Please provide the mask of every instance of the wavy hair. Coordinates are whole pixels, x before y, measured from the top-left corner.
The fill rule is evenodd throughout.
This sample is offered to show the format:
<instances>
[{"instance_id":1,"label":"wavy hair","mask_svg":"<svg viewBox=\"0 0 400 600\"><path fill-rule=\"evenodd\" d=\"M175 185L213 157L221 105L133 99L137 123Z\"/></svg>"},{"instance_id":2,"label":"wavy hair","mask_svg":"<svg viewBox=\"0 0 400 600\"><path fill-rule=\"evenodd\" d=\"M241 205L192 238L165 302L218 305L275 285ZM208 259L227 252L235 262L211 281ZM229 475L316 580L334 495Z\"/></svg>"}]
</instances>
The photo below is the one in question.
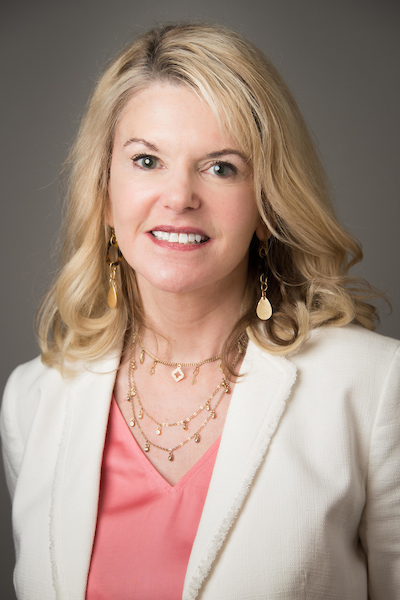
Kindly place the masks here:
<instances>
[{"instance_id":1,"label":"wavy hair","mask_svg":"<svg viewBox=\"0 0 400 600\"><path fill-rule=\"evenodd\" d=\"M128 100L138 91L155 82L169 82L187 86L203 98L214 112L222 128L234 139L251 163L259 212L271 235L267 260L269 266L268 295L274 310L272 318L262 324L255 315L255 306L260 295L258 242L255 237L250 246L248 275L241 316L224 345L223 354L225 358L234 344L249 337L274 354L286 354L298 348L307 337L311 329L325 325L338 326L355 321L370 329L374 328L376 309L366 300L380 293L372 290L365 281L349 278L349 268L362 259L361 245L339 225L334 215L324 172L303 118L289 90L276 70L260 51L236 33L216 25L180 24L153 29L138 37L112 61L94 90L75 142L66 163L69 175L66 212L60 270L39 312L38 327L43 363L65 369L66 363L97 358L120 346L127 333L145 323L134 271L123 258L117 281L122 299L115 310L107 307L108 267L105 259L110 230L105 221L110 163L116 124Z\"/></svg>"}]
</instances>

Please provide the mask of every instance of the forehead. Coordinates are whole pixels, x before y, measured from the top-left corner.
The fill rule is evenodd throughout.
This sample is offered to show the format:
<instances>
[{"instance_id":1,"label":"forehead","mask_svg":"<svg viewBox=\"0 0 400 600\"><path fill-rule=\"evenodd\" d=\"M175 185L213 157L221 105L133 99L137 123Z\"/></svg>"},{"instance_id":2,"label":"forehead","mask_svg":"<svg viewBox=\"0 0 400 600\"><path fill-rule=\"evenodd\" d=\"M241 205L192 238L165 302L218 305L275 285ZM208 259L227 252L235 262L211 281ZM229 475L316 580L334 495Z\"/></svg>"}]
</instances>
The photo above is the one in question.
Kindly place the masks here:
<instances>
[{"instance_id":1,"label":"forehead","mask_svg":"<svg viewBox=\"0 0 400 600\"><path fill-rule=\"evenodd\" d=\"M160 113L164 114L169 107L171 110L179 109L183 117L189 111L197 110L198 115L202 112L207 114L210 109L205 101L197 94L189 86L166 82L154 82L136 91L130 98L126 104L120 116L119 121L124 121L132 120L138 117L148 116L150 112L152 119L158 118Z\"/></svg>"},{"instance_id":2,"label":"forehead","mask_svg":"<svg viewBox=\"0 0 400 600\"><path fill-rule=\"evenodd\" d=\"M117 125L115 141L122 142L124 138L152 138L161 142L173 138L184 143L213 144L239 148L226 129L222 126L214 111L203 98L187 85L163 82L155 82L135 93L128 101L122 112Z\"/></svg>"}]
</instances>

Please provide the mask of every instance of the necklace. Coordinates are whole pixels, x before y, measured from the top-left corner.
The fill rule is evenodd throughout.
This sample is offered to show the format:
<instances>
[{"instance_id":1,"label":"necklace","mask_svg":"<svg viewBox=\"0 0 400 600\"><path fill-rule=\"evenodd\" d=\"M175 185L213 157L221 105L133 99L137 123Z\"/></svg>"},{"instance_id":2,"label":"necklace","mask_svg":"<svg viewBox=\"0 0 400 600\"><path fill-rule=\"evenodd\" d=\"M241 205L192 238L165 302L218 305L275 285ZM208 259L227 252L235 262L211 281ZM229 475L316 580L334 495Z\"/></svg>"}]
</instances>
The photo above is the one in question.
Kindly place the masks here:
<instances>
[{"instance_id":1,"label":"necklace","mask_svg":"<svg viewBox=\"0 0 400 600\"><path fill-rule=\"evenodd\" d=\"M164 427L182 426L182 429L186 430L189 423L205 409L211 411L210 418L216 418L215 407L212 411L210 403L221 388L221 386L228 386L225 377L210 396L206 402L201 405L189 416L179 421L171 423L159 422L145 409L135 386L133 374L131 378L132 384L131 394L136 397L138 403L140 408L138 414L138 418L142 419L144 414L157 425L156 434L160 436Z\"/></svg>"},{"instance_id":2,"label":"necklace","mask_svg":"<svg viewBox=\"0 0 400 600\"><path fill-rule=\"evenodd\" d=\"M132 341L132 346L128 372L128 382L129 386L128 390L127 399L130 402L132 410L132 417L130 421L130 426L133 427L137 426L145 441L144 452L149 452L152 446L168 453L168 461L174 461L174 452L179 449L192 440L197 444L201 441L200 433L211 419L215 419L217 415L216 411L225 394L230 392L229 382L224 374L221 381L213 392L206 401L202 404L190 415L184 419L169 423L160 422L156 419L145 409L138 393L134 377L134 371L137 367L134 356L135 355L136 335L134 335ZM156 435L161 435L162 428L180 426L186 431L189 422L201 413L205 409L209 413L196 432L178 444L173 447L169 448L160 445L150 440L144 431L139 421L146 415L151 420L157 425ZM235 367L243 350L241 344L238 342L238 351L232 363L232 368ZM210 404L221 389L221 393L213 406ZM138 415L136 417L135 404L135 400L137 400L139 407Z\"/></svg>"},{"instance_id":3,"label":"necklace","mask_svg":"<svg viewBox=\"0 0 400 600\"><path fill-rule=\"evenodd\" d=\"M145 348L140 338L138 340L140 347L140 355L139 360L142 365L146 354L153 360L153 364L150 370L150 375L154 374L157 363L176 368L170 374L177 383L186 377L182 370L182 367L194 367L193 374L192 385L196 384L196 378L200 368L203 364L214 362L221 359L221 353L210 358L204 359L200 361L191 363L187 363L171 361L165 361L158 358ZM220 368L222 372L221 365Z\"/></svg>"}]
</instances>

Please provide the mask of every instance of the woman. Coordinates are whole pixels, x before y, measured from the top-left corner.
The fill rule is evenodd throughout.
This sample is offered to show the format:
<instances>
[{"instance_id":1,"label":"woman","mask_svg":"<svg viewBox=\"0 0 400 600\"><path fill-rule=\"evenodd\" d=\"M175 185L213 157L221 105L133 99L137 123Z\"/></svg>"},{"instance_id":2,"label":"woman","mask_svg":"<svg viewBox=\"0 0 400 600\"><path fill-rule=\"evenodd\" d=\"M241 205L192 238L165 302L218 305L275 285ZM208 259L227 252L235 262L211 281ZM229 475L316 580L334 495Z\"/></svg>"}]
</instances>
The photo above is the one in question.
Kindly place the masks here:
<instances>
[{"instance_id":1,"label":"woman","mask_svg":"<svg viewBox=\"0 0 400 600\"><path fill-rule=\"evenodd\" d=\"M40 324L41 358L18 368L9 380L3 403L1 429L8 482L13 499L13 521L17 558L14 580L18 598L126 599L225 598L395 600L400 590L399 343L371 333L376 315L361 284L348 276L349 267L362 258L360 247L336 222L329 202L323 172L297 106L277 72L259 51L230 31L215 26L187 25L155 29L139 37L111 63L95 90L69 161L71 175L62 269L42 308Z\"/></svg>"}]
</instances>

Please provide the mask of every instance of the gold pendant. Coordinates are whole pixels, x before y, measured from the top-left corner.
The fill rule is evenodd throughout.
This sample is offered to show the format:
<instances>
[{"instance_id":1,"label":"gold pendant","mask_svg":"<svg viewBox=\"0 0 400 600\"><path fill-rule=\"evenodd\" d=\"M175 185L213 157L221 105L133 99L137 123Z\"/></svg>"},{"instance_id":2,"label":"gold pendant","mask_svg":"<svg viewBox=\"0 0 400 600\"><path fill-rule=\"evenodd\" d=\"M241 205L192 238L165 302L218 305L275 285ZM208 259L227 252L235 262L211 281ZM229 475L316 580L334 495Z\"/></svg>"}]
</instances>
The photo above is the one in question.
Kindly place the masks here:
<instances>
[{"instance_id":1,"label":"gold pendant","mask_svg":"<svg viewBox=\"0 0 400 600\"><path fill-rule=\"evenodd\" d=\"M155 368L158 361L157 360L153 360L153 364L150 370L150 375L153 375L155 372Z\"/></svg>"},{"instance_id":2,"label":"gold pendant","mask_svg":"<svg viewBox=\"0 0 400 600\"><path fill-rule=\"evenodd\" d=\"M115 285L110 285L108 296L107 300L109 308L114 309L117 305L117 295L115 287Z\"/></svg>"},{"instance_id":3,"label":"gold pendant","mask_svg":"<svg viewBox=\"0 0 400 600\"><path fill-rule=\"evenodd\" d=\"M199 366L197 365L194 370L193 373L192 385L196 384L197 382L196 378L199 371Z\"/></svg>"},{"instance_id":4,"label":"gold pendant","mask_svg":"<svg viewBox=\"0 0 400 600\"><path fill-rule=\"evenodd\" d=\"M256 312L257 315L259 319L265 321L269 319L272 315L272 307L268 299L266 298L261 297L257 305Z\"/></svg>"},{"instance_id":5,"label":"gold pendant","mask_svg":"<svg viewBox=\"0 0 400 600\"><path fill-rule=\"evenodd\" d=\"M181 365L178 365L174 371L173 370L171 374L172 376L176 383L177 382L181 381L184 377L185 376L181 368Z\"/></svg>"}]
</instances>

